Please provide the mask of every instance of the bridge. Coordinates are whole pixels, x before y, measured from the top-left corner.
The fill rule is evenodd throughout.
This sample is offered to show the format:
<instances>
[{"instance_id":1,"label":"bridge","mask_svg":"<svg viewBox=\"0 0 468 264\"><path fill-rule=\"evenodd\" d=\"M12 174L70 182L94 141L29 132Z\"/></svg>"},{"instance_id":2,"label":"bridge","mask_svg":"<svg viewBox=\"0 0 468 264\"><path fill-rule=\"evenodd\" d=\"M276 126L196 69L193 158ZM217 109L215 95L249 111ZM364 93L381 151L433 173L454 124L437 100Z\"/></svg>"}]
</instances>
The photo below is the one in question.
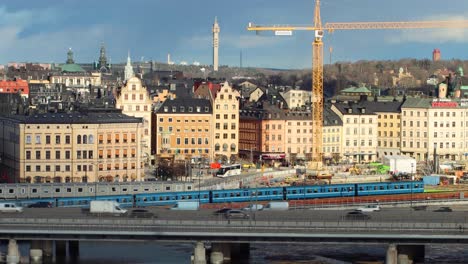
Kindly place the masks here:
<instances>
[{"instance_id":1,"label":"bridge","mask_svg":"<svg viewBox=\"0 0 468 264\"><path fill-rule=\"evenodd\" d=\"M22 214L0 216L0 239L7 240L14 246L16 240L31 241L31 250L42 250L45 255L51 255L52 241L55 241L56 247L62 247L67 240L70 247L79 252L78 241L90 240L97 241L146 241L195 242L195 258L203 263L204 250L203 242L210 242L218 248L216 253L224 252L223 257L233 250L232 245L245 245L249 243L305 243L328 242L367 243L371 244L380 243L390 244L386 259L397 259L403 251L409 259L424 256L424 244L441 243L468 243L468 224L465 207L459 206L452 212L435 212L431 209L424 211L412 211L408 208L398 209L388 209L370 214L371 218L365 221L346 219L346 212L339 210L296 210L280 212L269 211L259 212L250 212L249 218L240 220L227 219L223 216L215 215L209 210L175 212L161 209L151 209L158 217L150 219L134 219L127 216L118 217L108 216L90 216L75 208L28 209ZM42 241L40 246L37 241Z\"/></svg>"}]
</instances>

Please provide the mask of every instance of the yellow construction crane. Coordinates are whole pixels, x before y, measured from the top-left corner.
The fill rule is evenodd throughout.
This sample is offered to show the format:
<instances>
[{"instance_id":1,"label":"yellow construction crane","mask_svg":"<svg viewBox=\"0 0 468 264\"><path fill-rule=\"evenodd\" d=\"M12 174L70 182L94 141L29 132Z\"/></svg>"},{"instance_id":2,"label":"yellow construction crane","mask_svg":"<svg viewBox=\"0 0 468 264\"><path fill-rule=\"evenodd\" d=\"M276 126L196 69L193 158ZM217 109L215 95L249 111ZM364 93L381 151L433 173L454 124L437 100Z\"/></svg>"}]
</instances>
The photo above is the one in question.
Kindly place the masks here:
<instances>
[{"instance_id":1,"label":"yellow construction crane","mask_svg":"<svg viewBox=\"0 0 468 264\"><path fill-rule=\"evenodd\" d=\"M362 22L340 23L327 23L322 27L320 12L320 0L315 0L314 21L313 25L296 26L292 25L255 25L251 23L248 24L247 30L252 31L274 31L276 35L292 35L292 32L301 30L310 31L315 31L315 37L312 46L312 103L312 129L313 133L312 144L312 168L318 169L322 169L322 158L323 154L322 145L323 107L323 44L322 39L325 31L332 32L336 30L355 30L378 29L414 29L437 28L468 28L468 20L438 21L391 22Z\"/></svg>"}]
</instances>

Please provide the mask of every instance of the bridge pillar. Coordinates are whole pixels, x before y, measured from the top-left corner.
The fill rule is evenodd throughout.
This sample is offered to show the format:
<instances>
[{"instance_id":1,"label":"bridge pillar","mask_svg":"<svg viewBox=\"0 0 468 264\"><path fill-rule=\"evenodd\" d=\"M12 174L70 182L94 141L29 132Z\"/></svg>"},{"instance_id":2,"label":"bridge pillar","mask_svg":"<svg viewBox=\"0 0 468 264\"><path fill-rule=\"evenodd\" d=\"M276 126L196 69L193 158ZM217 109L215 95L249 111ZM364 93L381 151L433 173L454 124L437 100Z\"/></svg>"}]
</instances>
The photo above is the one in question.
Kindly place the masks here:
<instances>
[{"instance_id":1,"label":"bridge pillar","mask_svg":"<svg viewBox=\"0 0 468 264\"><path fill-rule=\"evenodd\" d=\"M68 241L68 246L69 254L72 259L77 259L79 256L79 241Z\"/></svg>"},{"instance_id":2,"label":"bridge pillar","mask_svg":"<svg viewBox=\"0 0 468 264\"><path fill-rule=\"evenodd\" d=\"M10 239L8 245L8 250L6 258L6 263L9 264L18 264L20 261L20 254L19 250L18 245L15 239Z\"/></svg>"},{"instance_id":3,"label":"bridge pillar","mask_svg":"<svg viewBox=\"0 0 468 264\"><path fill-rule=\"evenodd\" d=\"M397 264L397 260L398 255L397 252L397 248L395 244L390 244L387 250L386 257L386 259L385 264Z\"/></svg>"},{"instance_id":4,"label":"bridge pillar","mask_svg":"<svg viewBox=\"0 0 468 264\"><path fill-rule=\"evenodd\" d=\"M398 258L398 264L410 264L416 262L422 262L424 261L425 253L425 246L423 245L399 245L397 246Z\"/></svg>"},{"instance_id":5,"label":"bridge pillar","mask_svg":"<svg viewBox=\"0 0 468 264\"><path fill-rule=\"evenodd\" d=\"M43 253L42 249L42 245L41 241L36 240L32 240L31 242L30 249L30 262L33 263L42 263Z\"/></svg>"},{"instance_id":6,"label":"bridge pillar","mask_svg":"<svg viewBox=\"0 0 468 264\"><path fill-rule=\"evenodd\" d=\"M194 248L194 251L193 264L206 264L206 253L204 245L204 243L199 241L200 242L197 242Z\"/></svg>"},{"instance_id":7,"label":"bridge pillar","mask_svg":"<svg viewBox=\"0 0 468 264\"><path fill-rule=\"evenodd\" d=\"M43 242L42 240L43 258L44 259L43 261L47 263L52 262L53 258L53 241L51 240L44 240Z\"/></svg>"},{"instance_id":8,"label":"bridge pillar","mask_svg":"<svg viewBox=\"0 0 468 264\"><path fill-rule=\"evenodd\" d=\"M56 242L55 240L55 249L56 261L59 263L64 263L66 259L66 241L61 241L57 240Z\"/></svg>"}]
</instances>

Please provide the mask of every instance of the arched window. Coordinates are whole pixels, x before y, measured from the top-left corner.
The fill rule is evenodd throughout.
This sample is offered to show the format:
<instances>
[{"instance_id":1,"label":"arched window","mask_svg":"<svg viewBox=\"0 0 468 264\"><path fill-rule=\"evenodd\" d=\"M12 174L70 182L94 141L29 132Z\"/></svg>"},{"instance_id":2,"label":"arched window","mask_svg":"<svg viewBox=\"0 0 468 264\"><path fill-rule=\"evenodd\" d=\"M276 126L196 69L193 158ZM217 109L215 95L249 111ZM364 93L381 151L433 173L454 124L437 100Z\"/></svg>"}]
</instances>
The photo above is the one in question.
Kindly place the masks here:
<instances>
[{"instance_id":1,"label":"arched window","mask_svg":"<svg viewBox=\"0 0 468 264\"><path fill-rule=\"evenodd\" d=\"M236 146L233 142L233 144L231 144L231 152L235 152L236 150Z\"/></svg>"},{"instance_id":2,"label":"arched window","mask_svg":"<svg viewBox=\"0 0 468 264\"><path fill-rule=\"evenodd\" d=\"M220 145L217 143L215 146L215 151L219 151L220 149Z\"/></svg>"},{"instance_id":3,"label":"arched window","mask_svg":"<svg viewBox=\"0 0 468 264\"><path fill-rule=\"evenodd\" d=\"M83 135L83 144L87 144L87 135Z\"/></svg>"},{"instance_id":4,"label":"arched window","mask_svg":"<svg viewBox=\"0 0 468 264\"><path fill-rule=\"evenodd\" d=\"M77 144L81 144L81 135L78 135L77 138Z\"/></svg>"},{"instance_id":5,"label":"arched window","mask_svg":"<svg viewBox=\"0 0 468 264\"><path fill-rule=\"evenodd\" d=\"M88 138L89 144L94 144L94 139L93 135L89 135Z\"/></svg>"},{"instance_id":6,"label":"arched window","mask_svg":"<svg viewBox=\"0 0 468 264\"><path fill-rule=\"evenodd\" d=\"M228 144L224 143L226 144L223 144L223 151L227 151L228 149Z\"/></svg>"}]
</instances>

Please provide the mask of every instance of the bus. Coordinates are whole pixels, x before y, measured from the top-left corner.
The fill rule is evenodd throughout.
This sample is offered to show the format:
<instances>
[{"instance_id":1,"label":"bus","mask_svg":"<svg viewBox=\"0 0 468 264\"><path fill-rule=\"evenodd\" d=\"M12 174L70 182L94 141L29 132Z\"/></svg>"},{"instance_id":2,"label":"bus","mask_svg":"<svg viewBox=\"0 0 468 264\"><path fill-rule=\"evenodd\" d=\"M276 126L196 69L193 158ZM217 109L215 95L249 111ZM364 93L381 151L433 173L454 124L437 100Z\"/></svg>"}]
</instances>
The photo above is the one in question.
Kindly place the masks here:
<instances>
[{"instance_id":1,"label":"bus","mask_svg":"<svg viewBox=\"0 0 468 264\"><path fill-rule=\"evenodd\" d=\"M240 175L241 173L241 165L239 164L235 164L231 165L227 165L221 166L216 173L216 176L219 177L223 178L233 176Z\"/></svg>"}]
</instances>

